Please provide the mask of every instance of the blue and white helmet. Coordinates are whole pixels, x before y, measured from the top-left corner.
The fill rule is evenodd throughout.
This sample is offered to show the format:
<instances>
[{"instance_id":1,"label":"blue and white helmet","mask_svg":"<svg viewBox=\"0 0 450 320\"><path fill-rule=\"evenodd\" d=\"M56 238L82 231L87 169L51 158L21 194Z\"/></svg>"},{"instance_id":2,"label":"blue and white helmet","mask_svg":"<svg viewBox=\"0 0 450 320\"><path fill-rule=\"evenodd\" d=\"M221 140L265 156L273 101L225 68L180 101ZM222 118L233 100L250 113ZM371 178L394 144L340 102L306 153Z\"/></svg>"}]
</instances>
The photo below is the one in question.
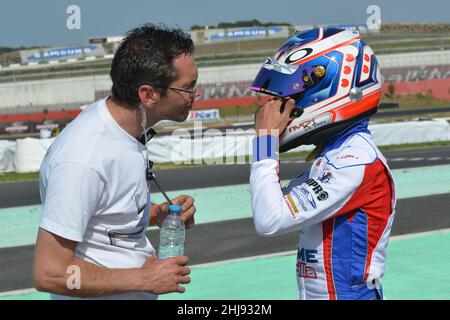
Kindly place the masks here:
<instances>
[{"instance_id":1,"label":"blue and white helmet","mask_svg":"<svg viewBox=\"0 0 450 320\"><path fill-rule=\"evenodd\" d=\"M315 144L328 138L344 130L359 120L376 112L381 96L381 76L377 60L371 48L361 40L358 32L333 28L319 28L293 34L271 58L267 58L250 88L258 92L280 97L290 97L296 100L295 106L301 116L291 119L286 129L280 136L280 152L287 151L302 144Z\"/></svg>"}]
</instances>

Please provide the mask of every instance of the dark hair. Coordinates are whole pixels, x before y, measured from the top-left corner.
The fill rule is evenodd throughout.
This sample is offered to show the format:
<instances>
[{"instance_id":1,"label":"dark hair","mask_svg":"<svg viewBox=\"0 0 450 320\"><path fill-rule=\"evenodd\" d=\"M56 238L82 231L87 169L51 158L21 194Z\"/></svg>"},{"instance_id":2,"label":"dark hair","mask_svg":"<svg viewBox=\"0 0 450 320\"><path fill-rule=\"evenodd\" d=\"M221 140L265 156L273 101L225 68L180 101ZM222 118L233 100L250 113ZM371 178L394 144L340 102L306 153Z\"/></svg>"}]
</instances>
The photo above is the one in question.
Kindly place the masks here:
<instances>
[{"instance_id":1,"label":"dark hair","mask_svg":"<svg viewBox=\"0 0 450 320\"><path fill-rule=\"evenodd\" d=\"M112 82L112 93L115 99L123 103L128 107L135 107L139 105L140 101L138 94L138 90L141 85L148 84L160 88L162 96L164 95L169 85L175 80L177 76L173 70L172 65L173 60L183 54L192 54L194 49L193 42L190 35L180 29L172 29L164 25L144 24L127 32L116 51L112 62L110 74Z\"/></svg>"}]
</instances>

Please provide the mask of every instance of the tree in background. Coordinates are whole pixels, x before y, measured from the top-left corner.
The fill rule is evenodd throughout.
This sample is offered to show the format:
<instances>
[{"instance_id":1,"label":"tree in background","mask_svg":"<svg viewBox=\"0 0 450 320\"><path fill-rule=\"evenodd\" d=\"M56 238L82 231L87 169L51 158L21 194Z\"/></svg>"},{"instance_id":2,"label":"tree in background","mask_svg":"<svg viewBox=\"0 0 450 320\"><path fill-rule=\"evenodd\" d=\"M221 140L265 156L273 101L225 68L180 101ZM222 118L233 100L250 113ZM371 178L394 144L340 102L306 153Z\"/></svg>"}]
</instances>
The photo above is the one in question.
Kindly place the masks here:
<instances>
[{"instance_id":1,"label":"tree in background","mask_svg":"<svg viewBox=\"0 0 450 320\"><path fill-rule=\"evenodd\" d=\"M278 26L282 25L285 26L289 26L292 24L285 22L271 22L263 23L256 19L252 19L254 20L247 20L232 22L220 22L217 26L211 25L212 26L207 26L208 29L215 28L220 28L218 29L227 28L251 27L259 27ZM190 30L199 30L204 29L207 27L200 25L193 25Z\"/></svg>"}]
</instances>

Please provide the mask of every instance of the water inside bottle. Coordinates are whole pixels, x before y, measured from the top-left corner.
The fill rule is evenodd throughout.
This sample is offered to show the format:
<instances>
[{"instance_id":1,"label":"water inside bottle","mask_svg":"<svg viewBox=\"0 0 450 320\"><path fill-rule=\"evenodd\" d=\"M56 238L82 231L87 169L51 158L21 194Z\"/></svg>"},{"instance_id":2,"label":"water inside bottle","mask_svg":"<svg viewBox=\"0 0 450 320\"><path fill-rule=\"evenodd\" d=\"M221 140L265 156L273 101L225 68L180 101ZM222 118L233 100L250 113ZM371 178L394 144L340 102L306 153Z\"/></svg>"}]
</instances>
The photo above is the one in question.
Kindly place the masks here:
<instances>
[{"instance_id":1,"label":"water inside bottle","mask_svg":"<svg viewBox=\"0 0 450 320\"><path fill-rule=\"evenodd\" d=\"M169 229L161 230L159 250L159 258L162 259L170 257L181 256L184 254L184 250L185 230L184 228L171 228Z\"/></svg>"}]
</instances>

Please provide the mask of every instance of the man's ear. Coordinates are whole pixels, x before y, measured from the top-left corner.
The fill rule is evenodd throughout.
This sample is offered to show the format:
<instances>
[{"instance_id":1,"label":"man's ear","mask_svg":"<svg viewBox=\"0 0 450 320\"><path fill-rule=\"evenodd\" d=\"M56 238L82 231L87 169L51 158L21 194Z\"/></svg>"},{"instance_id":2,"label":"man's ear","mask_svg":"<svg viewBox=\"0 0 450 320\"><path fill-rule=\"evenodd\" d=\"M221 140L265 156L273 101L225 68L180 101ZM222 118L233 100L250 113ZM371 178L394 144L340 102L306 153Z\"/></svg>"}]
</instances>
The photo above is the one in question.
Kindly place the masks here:
<instances>
[{"instance_id":1,"label":"man's ear","mask_svg":"<svg viewBox=\"0 0 450 320\"><path fill-rule=\"evenodd\" d=\"M146 106L150 106L153 105L159 101L161 97L161 95L158 89L152 86L148 85L143 85L139 87L138 91L138 95L140 99L142 105Z\"/></svg>"}]
</instances>

